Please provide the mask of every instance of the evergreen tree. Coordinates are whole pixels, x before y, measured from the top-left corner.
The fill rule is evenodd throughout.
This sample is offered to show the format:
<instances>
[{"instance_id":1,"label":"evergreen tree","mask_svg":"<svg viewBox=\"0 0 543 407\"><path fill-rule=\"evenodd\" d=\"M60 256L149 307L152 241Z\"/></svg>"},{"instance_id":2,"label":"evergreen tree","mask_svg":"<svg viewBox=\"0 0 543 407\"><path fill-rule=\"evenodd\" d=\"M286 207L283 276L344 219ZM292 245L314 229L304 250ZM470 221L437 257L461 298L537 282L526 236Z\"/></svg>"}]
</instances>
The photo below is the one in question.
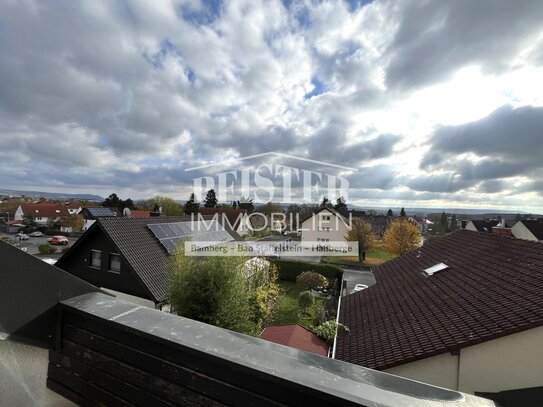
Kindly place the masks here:
<instances>
[{"instance_id":1,"label":"evergreen tree","mask_svg":"<svg viewBox=\"0 0 543 407\"><path fill-rule=\"evenodd\" d=\"M389 209L387 212L387 216L393 216L394 215L392 209Z\"/></svg>"},{"instance_id":2,"label":"evergreen tree","mask_svg":"<svg viewBox=\"0 0 543 407\"><path fill-rule=\"evenodd\" d=\"M188 201L186 201L186 202L183 209L184 213L188 215L197 213L199 208L199 204L195 202L195 195L196 194L192 193L191 194Z\"/></svg>"},{"instance_id":3,"label":"evergreen tree","mask_svg":"<svg viewBox=\"0 0 543 407\"><path fill-rule=\"evenodd\" d=\"M121 200L120 200L118 209L121 210L125 209L123 208L127 208L134 211L135 207L133 200L131 198L127 198L129 199L123 201Z\"/></svg>"},{"instance_id":4,"label":"evergreen tree","mask_svg":"<svg viewBox=\"0 0 543 407\"><path fill-rule=\"evenodd\" d=\"M329 199L325 196L324 196L320 206L321 208L325 208L330 206L330 204Z\"/></svg>"},{"instance_id":5,"label":"evergreen tree","mask_svg":"<svg viewBox=\"0 0 543 407\"><path fill-rule=\"evenodd\" d=\"M346 205L345 200L343 197L339 197L340 198L337 198L335 206L334 204L334 209L337 211L345 211L349 208L347 208L347 203Z\"/></svg>"},{"instance_id":6,"label":"evergreen tree","mask_svg":"<svg viewBox=\"0 0 543 407\"><path fill-rule=\"evenodd\" d=\"M234 201L232 202L232 206L235 210L238 206L238 205L236 201Z\"/></svg>"},{"instance_id":7,"label":"evergreen tree","mask_svg":"<svg viewBox=\"0 0 543 407\"><path fill-rule=\"evenodd\" d=\"M400 212L400 216L403 217L407 216L406 215L406 211L405 213L404 207L402 207Z\"/></svg>"},{"instance_id":8,"label":"evergreen tree","mask_svg":"<svg viewBox=\"0 0 543 407\"><path fill-rule=\"evenodd\" d=\"M119 204L121 201L118 196L114 193L112 193L103 201L101 205L103 207L116 208L120 205Z\"/></svg>"},{"instance_id":9,"label":"evergreen tree","mask_svg":"<svg viewBox=\"0 0 543 407\"><path fill-rule=\"evenodd\" d=\"M444 233L448 232L449 228L448 222L448 218L445 212L443 211L441 215L440 224L441 229L442 233Z\"/></svg>"},{"instance_id":10,"label":"evergreen tree","mask_svg":"<svg viewBox=\"0 0 543 407\"><path fill-rule=\"evenodd\" d=\"M244 209L249 213L250 213L254 212L255 206L254 208L253 200L251 199L244 201L238 201L237 205L240 209Z\"/></svg>"},{"instance_id":11,"label":"evergreen tree","mask_svg":"<svg viewBox=\"0 0 543 407\"><path fill-rule=\"evenodd\" d=\"M210 189L207 193L204 203L204 207L216 207L218 203L214 189Z\"/></svg>"}]
</instances>

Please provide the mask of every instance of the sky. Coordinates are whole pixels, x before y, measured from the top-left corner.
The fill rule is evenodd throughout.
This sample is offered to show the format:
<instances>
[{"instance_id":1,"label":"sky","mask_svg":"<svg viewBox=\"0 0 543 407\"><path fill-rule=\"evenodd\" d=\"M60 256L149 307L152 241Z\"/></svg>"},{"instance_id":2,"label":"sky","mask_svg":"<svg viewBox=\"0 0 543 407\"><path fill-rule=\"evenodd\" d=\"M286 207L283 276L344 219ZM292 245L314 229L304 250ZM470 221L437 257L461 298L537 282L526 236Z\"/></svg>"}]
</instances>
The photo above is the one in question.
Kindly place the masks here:
<instances>
[{"instance_id":1,"label":"sky","mask_svg":"<svg viewBox=\"0 0 543 407\"><path fill-rule=\"evenodd\" d=\"M59 1L7 0L0 2L0 188L76 193L116 194L135 199L160 194L186 200L195 174L185 169L271 151L355 168L342 174L350 183L349 202L363 206L491 208L543 213L543 2L499 0L258 1L128 0Z\"/></svg>"}]
</instances>

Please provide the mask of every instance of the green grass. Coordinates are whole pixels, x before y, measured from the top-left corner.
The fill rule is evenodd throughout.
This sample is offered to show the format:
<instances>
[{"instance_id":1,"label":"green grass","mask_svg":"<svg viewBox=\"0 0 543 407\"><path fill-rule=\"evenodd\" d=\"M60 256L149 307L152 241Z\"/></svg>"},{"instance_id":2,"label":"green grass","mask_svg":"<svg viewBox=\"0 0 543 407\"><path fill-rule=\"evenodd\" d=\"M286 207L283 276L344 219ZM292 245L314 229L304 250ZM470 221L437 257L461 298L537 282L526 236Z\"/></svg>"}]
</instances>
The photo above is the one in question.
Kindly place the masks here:
<instances>
[{"instance_id":1,"label":"green grass","mask_svg":"<svg viewBox=\"0 0 543 407\"><path fill-rule=\"evenodd\" d=\"M279 285L282 291L278 305L278 313L272 324L291 324L298 323L308 328L312 325L315 314L315 307L318 305L324 305L325 299L315 297L315 304L307 310L308 315L301 316L301 311L298 305L298 297L301 292L307 290L307 288L295 282L280 280Z\"/></svg>"},{"instance_id":2,"label":"green grass","mask_svg":"<svg viewBox=\"0 0 543 407\"><path fill-rule=\"evenodd\" d=\"M378 245L373 248L366 251L366 259L363 265L367 267L377 266L383 263L396 257L396 256L390 253L380 245ZM331 256L324 258L327 262L335 264L347 264L360 265L357 257L339 257Z\"/></svg>"}]
</instances>

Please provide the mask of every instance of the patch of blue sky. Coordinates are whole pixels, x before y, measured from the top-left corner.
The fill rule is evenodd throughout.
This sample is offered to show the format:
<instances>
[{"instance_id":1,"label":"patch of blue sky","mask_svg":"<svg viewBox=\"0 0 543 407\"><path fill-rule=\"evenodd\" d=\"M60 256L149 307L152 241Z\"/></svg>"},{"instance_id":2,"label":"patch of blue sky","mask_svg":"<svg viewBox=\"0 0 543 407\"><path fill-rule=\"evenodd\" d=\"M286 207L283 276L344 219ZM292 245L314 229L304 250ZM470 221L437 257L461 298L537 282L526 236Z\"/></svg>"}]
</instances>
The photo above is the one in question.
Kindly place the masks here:
<instances>
[{"instance_id":1,"label":"patch of blue sky","mask_svg":"<svg viewBox=\"0 0 543 407\"><path fill-rule=\"evenodd\" d=\"M178 16L184 20L196 26L209 25L218 19L221 13L222 5L222 0L203 0L201 3L201 8L197 8L184 5L177 8Z\"/></svg>"},{"instance_id":2,"label":"patch of blue sky","mask_svg":"<svg viewBox=\"0 0 543 407\"><path fill-rule=\"evenodd\" d=\"M325 87L323 83L315 76L314 75L310 83L312 83L314 87L311 92L307 93L304 97L305 99L309 99L315 96L317 96L325 92Z\"/></svg>"}]
</instances>

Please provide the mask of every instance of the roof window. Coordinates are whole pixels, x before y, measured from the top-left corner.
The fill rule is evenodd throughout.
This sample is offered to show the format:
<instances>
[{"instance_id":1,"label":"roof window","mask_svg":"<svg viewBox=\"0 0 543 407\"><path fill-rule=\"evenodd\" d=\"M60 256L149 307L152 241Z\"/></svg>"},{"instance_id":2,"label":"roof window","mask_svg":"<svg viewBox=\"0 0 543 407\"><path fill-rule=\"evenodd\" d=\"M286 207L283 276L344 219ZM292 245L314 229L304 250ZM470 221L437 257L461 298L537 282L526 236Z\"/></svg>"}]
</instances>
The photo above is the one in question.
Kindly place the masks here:
<instances>
[{"instance_id":1,"label":"roof window","mask_svg":"<svg viewBox=\"0 0 543 407\"><path fill-rule=\"evenodd\" d=\"M431 276L436 273L449 268L449 266L443 263L439 263L426 269L424 269L424 272L429 276Z\"/></svg>"}]
</instances>

